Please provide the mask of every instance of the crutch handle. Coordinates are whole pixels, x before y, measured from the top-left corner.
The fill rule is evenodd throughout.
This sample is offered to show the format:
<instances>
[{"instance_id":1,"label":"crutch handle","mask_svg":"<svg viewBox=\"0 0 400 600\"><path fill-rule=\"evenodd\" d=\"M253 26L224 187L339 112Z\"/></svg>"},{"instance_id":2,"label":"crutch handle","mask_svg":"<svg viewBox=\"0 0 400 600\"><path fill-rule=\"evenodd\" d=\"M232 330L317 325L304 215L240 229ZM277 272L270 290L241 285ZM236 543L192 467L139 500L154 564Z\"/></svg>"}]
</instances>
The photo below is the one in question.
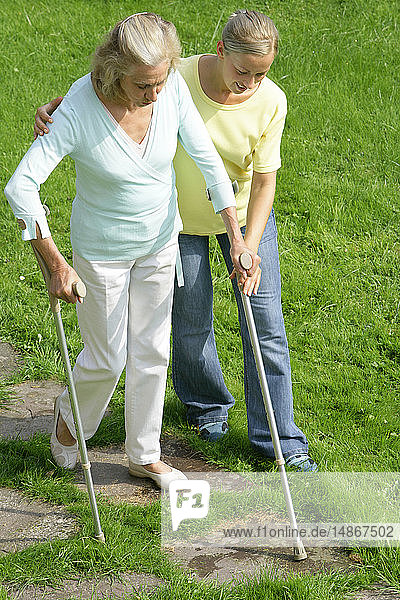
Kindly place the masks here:
<instances>
[{"instance_id":1,"label":"crutch handle","mask_svg":"<svg viewBox=\"0 0 400 600\"><path fill-rule=\"evenodd\" d=\"M242 267L246 270L250 269L252 267L253 261L251 255L247 252L243 252L239 257L239 261Z\"/></svg>"},{"instance_id":2,"label":"crutch handle","mask_svg":"<svg viewBox=\"0 0 400 600\"><path fill-rule=\"evenodd\" d=\"M84 299L86 295L86 287L82 280L79 279L79 280L73 283L72 286L73 291L75 295L79 298Z\"/></svg>"}]
</instances>

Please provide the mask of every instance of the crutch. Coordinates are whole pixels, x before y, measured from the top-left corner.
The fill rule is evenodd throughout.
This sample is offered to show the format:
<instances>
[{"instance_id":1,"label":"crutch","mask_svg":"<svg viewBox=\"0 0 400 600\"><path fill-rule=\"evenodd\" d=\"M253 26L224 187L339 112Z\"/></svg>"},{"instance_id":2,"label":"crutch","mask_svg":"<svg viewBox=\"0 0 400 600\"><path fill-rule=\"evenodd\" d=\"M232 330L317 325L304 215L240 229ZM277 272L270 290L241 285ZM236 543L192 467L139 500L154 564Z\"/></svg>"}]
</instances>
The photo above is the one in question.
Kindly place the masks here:
<instances>
[{"instance_id":1,"label":"crutch","mask_svg":"<svg viewBox=\"0 0 400 600\"><path fill-rule=\"evenodd\" d=\"M285 461L282 453L279 436L264 368L258 337L249 296L248 296L241 290L240 294L245 314L247 325L257 369L261 389L268 422L274 449L275 459L280 475L286 505L292 530L298 533L294 541L294 559L297 561L303 560L307 558L307 554L298 532L297 520L295 515L285 467ZM247 270L252 267L252 256L245 252L240 255L240 262L242 267Z\"/></svg>"},{"instance_id":2,"label":"crutch","mask_svg":"<svg viewBox=\"0 0 400 600\"><path fill-rule=\"evenodd\" d=\"M93 519L95 531L95 538L100 542L105 543L105 537L101 527L98 510L91 473L87 450L77 399L76 391L71 368L63 325L61 317L61 308L59 300L50 291L50 284L51 274L45 261L33 244L31 244L44 278L49 296L50 306L54 317L59 345L64 365L70 396L71 405L77 437L81 460L81 465L84 472L85 478ZM73 284L73 290L76 296L83 298L86 296L86 288L83 281L79 280Z\"/></svg>"}]
</instances>

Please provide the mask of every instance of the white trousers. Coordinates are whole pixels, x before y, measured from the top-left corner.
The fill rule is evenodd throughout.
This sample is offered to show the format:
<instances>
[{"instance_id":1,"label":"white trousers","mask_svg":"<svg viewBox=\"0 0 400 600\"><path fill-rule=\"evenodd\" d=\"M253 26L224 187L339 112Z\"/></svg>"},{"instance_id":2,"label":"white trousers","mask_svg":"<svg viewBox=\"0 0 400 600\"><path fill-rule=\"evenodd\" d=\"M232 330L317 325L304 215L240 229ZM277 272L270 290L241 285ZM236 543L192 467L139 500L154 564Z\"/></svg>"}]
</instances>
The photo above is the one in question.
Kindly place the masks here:
<instances>
[{"instance_id":1,"label":"white trousers","mask_svg":"<svg viewBox=\"0 0 400 600\"><path fill-rule=\"evenodd\" d=\"M126 366L125 402L126 452L130 460L137 464L146 464L156 462L160 459L160 437L167 371L169 356L171 313L177 248L178 240L174 239L157 252L131 261L111 262L90 262L77 255L74 256L74 267L87 287L87 295L83 304L77 304L78 322L85 347L77 358L73 373L84 432L86 440L94 435L104 414L122 372ZM61 396L61 414L71 433L76 434L67 389Z\"/></svg>"}]
</instances>

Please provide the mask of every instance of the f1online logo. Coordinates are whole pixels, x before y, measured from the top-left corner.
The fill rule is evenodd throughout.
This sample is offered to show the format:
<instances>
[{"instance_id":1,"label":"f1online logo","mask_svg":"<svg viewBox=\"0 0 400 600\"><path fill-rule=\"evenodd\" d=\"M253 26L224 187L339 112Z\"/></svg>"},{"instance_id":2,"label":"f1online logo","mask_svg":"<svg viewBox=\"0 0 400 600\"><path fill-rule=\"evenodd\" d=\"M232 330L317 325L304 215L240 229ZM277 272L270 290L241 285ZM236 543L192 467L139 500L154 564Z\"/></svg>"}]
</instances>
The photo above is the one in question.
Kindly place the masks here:
<instances>
[{"instance_id":1,"label":"f1online logo","mask_svg":"<svg viewBox=\"0 0 400 600\"><path fill-rule=\"evenodd\" d=\"M171 510L172 526L173 531L177 530L182 520L187 519L199 519L204 518L208 515L210 494L210 486L208 482L203 480L189 480L185 481L179 480L174 480L169 484L170 506Z\"/></svg>"}]
</instances>

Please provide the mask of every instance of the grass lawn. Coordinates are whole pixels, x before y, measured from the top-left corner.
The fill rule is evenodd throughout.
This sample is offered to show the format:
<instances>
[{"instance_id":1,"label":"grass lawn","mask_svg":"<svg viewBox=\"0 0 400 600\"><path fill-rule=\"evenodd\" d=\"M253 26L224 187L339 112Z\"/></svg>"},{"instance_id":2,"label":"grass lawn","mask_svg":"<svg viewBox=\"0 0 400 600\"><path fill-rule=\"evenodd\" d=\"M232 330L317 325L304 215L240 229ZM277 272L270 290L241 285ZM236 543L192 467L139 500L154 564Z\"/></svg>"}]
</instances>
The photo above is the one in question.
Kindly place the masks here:
<instances>
[{"instance_id":1,"label":"grass lawn","mask_svg":"<svg viewBox=\"0 0 400 600\"><path fill-rule=\"evenodd\" d=\"M281 35L280 51L269 75L287 93L289 109L282 145L282 160L275 205L280 247L283 307L291 355L296 422L308 435L311 451L323 471L399 471L399 376L400 242L398 89L399 41L398 5L395 0L285 0L271 0L267 5L257 1L246 7L262 10L273 18ZM48 438L39 435L30 442L0 441L0 484L21 489L27 494L67 506L82 522L82 531L75 539L38 545L19 553L0 557L0 582L42 583L76 575L116 573L131 569L160 575L171 582L171 588L158 593L158 598L207 599L265 598L290 600L337 599L378 579L400 590L399 551L374 549L362 551L363 565L358 574L303 576L282 582L261 576L259 580L216 589L213 585L196 582L170 564L159 552L159 507L111 506L102 500L100 508L108 545L101 547L89 539L92 521L83 496L71 486L71 475L60 470L48 474ZM89 56L105 32L118 20L136 11L153 10L176 23L185 55L213 51L224 21L237 6L232 0L170 3L99 0L40 1L4 0L0 5L3 82L0 106L0 172L2 189L30 144L35 106L64 93L73 81L89 71ZM1 245L0 339L12 343L23 355L26 367L9 384L25 379L64 378L55 333L42 278L29 246L22 243L10 210L3 196L0 213L3 241ZM218 250L212 245L215 288L215 327L221 362L227 384L237 401L230 413L230 434L220 445L208 446L186 427L183 409L168 382L164 427L202 451L213 462L232 470L259 470L271 468L251 450L247 437L246 410L243 396L241 347L233 295ZM50 226L57 244L67 258L71 258L68 227L75 175L72 161L66 158L42 187L41 196L51 209ZM124 382L120 383L113 399L113 427L102 426L91 444L121 442L124 438L122 411ZM63 318L72 357L82 348L73 307L63 306ZM7 387L0 386L0 402L8 402ZM8 598L0 585L0 600Z\"/></svg>"}]
</instances>

